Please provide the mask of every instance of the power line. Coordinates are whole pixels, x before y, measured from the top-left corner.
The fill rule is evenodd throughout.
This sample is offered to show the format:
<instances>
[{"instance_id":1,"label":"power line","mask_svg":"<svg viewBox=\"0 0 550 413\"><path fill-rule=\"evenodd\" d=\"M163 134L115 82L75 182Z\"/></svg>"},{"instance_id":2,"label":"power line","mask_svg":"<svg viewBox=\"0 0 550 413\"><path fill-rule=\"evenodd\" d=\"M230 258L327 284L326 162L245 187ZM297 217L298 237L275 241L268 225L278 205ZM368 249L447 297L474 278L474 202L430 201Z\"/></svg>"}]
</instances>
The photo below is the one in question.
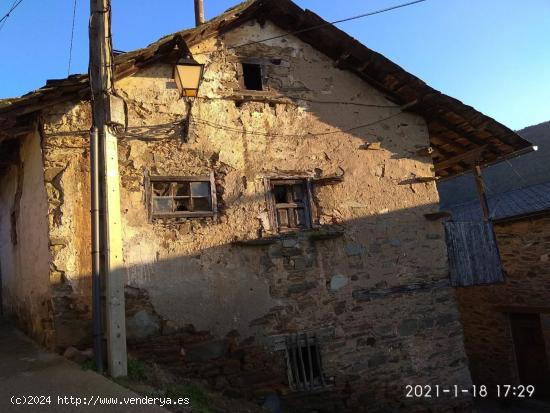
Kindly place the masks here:
<instances>
[{"instance_id":1,"label":"power line","mask_svg":"<svg viewBox=\"0 0 550 413\"><path fill-rule=\"evenodd\" d=\"M301 96L293 95L282 95L280 98L289 99L289 102L282 101L281 103L290 103L290 101L302 101L310 103L320 104L341 105L346 105L363 107L380 108L399 108L399 106L395 104L374 104L351 101L343 101L323 100L313 99ZM235 97L229 96L220 97L202 96L197 96L193 99L199 99L205 101L223 100L230 101L235 101Z\"/></svg>"},{"instance_id":2,"label":"power line","mask_svg":"<svg viewBox=\"0 0 550 413\"><path fill-rule=\"evenodd\" d=\"M338 133L345 133L364 128L369 127L392 118L404 112L400 107L395 107L399 110L395 113L386 117L364 124L346 128L323 132L313 133L308 132L304 134L283 134L266 132L258 130L249 130L244 128L240 128L229 125L220 124L207 120L195 117L193 117L192 123L196 125L203 125L211 127L215 129L222 130L229 132L240 133L259 136L285 138L299 138L307 135L316 137L325 136ZM380 134L366 131L365 134L373 136L380 136Z\"/></svg>"},{"instance_id":3,"label":"power line","mask_svg":"<svg viewBox=\"0 0 550 413\"><path fill-rule=\"evenodd\" d=\"M318 25L298 30L267 38L259 40L228 47L226 49L234 49L265 42L289 36L306 32L328 26L350 21L375 15L424 2L428 0L416 0L410 2L386 8L377 10L346 18L330 22L323 23ZM194 55L198 55L211 54L217 52L217 49L212 51L209 51L194 53Z\"/></svg>"},{"instance_id":4,"label":"power line","mask_svg":"<svg viewBox=\"0 0 550 413\"><path fill-rule=\"evenodd\" d=\"M76 0L74 0L73 9L72 23L71 34L69 52L68 68L67 73L68 77L70 74L71 65L72 57L73 41L74 37L75 19L76 11L76 7L77 3Z\"/></svg>"},{"instance_id":5,"label":"power line","mask_svg":"<svg viewBox=\"0 0 550 413\"><path fill-rule=\"evenodd\" d=\"M14 2L7 13L1 18L0 19L0 30L3 28L6 22L10 15L19 5L23 0L14 0Z\"/></svg>"}]
</instances>

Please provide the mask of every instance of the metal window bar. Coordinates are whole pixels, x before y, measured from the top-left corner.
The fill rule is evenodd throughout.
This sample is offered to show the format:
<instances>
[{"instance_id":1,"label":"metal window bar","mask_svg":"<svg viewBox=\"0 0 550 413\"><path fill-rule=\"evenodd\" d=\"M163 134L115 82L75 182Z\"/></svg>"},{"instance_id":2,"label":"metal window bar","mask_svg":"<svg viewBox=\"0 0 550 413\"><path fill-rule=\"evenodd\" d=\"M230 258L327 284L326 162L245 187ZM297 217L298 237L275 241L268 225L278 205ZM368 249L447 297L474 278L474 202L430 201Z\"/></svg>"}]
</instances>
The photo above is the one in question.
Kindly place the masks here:
<instances>
[{"instance_id":1,"label":"metal window bar","mask_svg":"<svg viewBox=\"0 0 550 413\"><path fill-rule=\"evenodd\" d=\"M324 387L326 386L322 365L319 348L319 342L318 338L317 333L314 333L313 337L315 345L316 345L316 356L319 370L320 374L321 386Z\"/></svg>"},{"instance_id":2,"label":"metal window bar","mask_svg":"<svg viewBox=\"0 0 550 413\"><path fill-rule=\"evenodd\" d=\"M308 391L317 389L326 386L322 367L317 334L301 333L297 333L289 335L285 338L285 342L287 353L287 362L289 382L291 389L299 391Z\"/></svg>"}]
</instances>

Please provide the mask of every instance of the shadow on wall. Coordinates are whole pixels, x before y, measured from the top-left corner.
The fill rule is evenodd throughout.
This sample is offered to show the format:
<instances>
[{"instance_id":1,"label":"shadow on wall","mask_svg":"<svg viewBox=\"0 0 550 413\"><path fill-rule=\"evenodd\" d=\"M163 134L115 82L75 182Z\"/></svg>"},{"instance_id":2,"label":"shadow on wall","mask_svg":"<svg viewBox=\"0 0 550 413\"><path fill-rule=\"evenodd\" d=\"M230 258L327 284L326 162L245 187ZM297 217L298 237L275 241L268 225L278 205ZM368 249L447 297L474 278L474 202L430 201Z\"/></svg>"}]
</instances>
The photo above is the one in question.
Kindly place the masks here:
<instances>
[{"instance_id":1,"label":"shadow on wall","mask_svg":"<svg viewBox=\"0 0 550 413\"><path fill-rule=\"evenodd\" d=\"M377 407L384 399L398 409L405 384L427 382L437 376L439 384L469 384L458 311L448 280L447 259L442 224L426 220L422 214L438 212L434 182L415 182L416 175L431 175L431 159L418 155L416 150L429 145L425 120L391 105L369 87L359 87L355 76L339 70L337 86L331 78L323 78L334 102L296 101L297 105L268 102L194 101L190 145L183 146L176 138L185 134L180 114L158 109L160 105L128 99L130 125L120 142L119 155L124 220L136 219L137 224L125 228L127 332L131 350L189 376L205 377L211 384L254 398L270 387L277 388L288 380L283 351L269 351L273 335L328 329L321 351L326 374L334 377L340 395L359 405ZM343 186L319 188L317 206L327 227L272 239L256 238L262 227L256 213L265 210L264 194L243 195L242 185L228 185L230 179L251 181L257 174L299 171L322 176L344 171ZM145 168L161 174L186 173L191 169L215 170L219 217L181 222L146 222L142 211ZM89 345L91 337L90 274L60 275L61 281L54 285L54 320L57 349L72 345ZM82 212L71 219L78 221L62 241L72 247L75 237L89 237L87 193L63 184L88 181L87 136L79 140L51 130L43 136L50 161L75 162L59 179L64 207L76 199ZM167 64L154 78L171 77L171 69ZM176 91L161 103L180 104ZM51 114L50 124L70 126L71 119L64 123ZM84 242L77 252L79 260L89 255ZM318 86L321 68L307 77ZM319 410L338 411L338 407L325 404ZM220 130L218 123L233 125L234 129ZM299 89L320 96L321 91L306 88ZM242 133L251 129L268 132L263 134ZM53 228L67 225L62 216ZM80 117L72 127L84 128ZM234 154L232 166L223 163ZM308 70L315 65L303 64L301 70ZM59 246L60 254L71 249ZM282 131L300 131L294 136Z\"/></svg>"},{"instance_id":2,"label":"shadow on wall","mask_svg":"<svg viewBox=\"0 0 550 413\"><path fill-rule=\"evenodd\" d=\"M258 238L236 239L232 242L202 249L192 254L161 257L158 251L147 251L143 258L154 256L153 260L143 259L139 265L129 265L124 269L127 282L129 299L145 299L136 291L145 290L154 308L181 327L191 324L200 329L208 328L221 335L235 329L247 336L254 335L255 329L249 328L252 322L265 315L273 308L295 300L304 292L315 292L319 300L353 299L353 293L365 289L385 289L412 283L436 281L447 276L447 259L443 228L440 221L430 222L422 215L436 211L437 206L432 203L421 207L400 210L313 228L308 230ZM155 220L151 225L159 237L165 236L176 252L179 241L173 237L180 230L189 233L188 221ZM91 282L89 273L76 279L83 297L91 298ZM194 219L193 231L199 232L202 227L215 226L216 218ZM71 292L70 280L63 280L55 286ZM344 284L339 288L331 289L332 277L338 275L335 285ZM355 204L351 208L357 210L368 207ZM247 197L257 202L260 195ZM279 323L277 330L289 330ZM89 308L81 307L82 313L89 312Z\"/></svg>"},{"instance_id":3,"label":"shadow on wall","mask_svg":"<svg viewBox=\"0 0 550 413\"><path fill-rule=\"evenodd\" d=\"M321 411L332 411L349 398L349 387L356 387L374 400L389 399L398 404L405 384L409 382L422 382L436 376L443 382L468 384L470 380L463 347L462 331L453 291L448 282L445 242L441 223L427 221L422 214L436 210L436 205L425 206L354 219L321 228L277 237L248 239L202 249L191 255L160 258L125 268L127 281L126 294L127 330L130 351L139 357L156 362L182 376L202 378L231 395L257 398L269 391L284 393L288 391L285 353L273 349L273 337L294 332L328 330L321 352L327 379L336 377L336 393L318 403L329 403ZM62 298L74 300L63 312L57 311L58 347L75 344L82 346L91 343L90 312L78 313L73 310L82 299L74 296ZM186 223L154 223L157 233L172 237ZM195 223L198 234L201 226L214 225L209 218ZM368 391L366 385L367 369L369 380Z\"/></svg>"}]
</instances>

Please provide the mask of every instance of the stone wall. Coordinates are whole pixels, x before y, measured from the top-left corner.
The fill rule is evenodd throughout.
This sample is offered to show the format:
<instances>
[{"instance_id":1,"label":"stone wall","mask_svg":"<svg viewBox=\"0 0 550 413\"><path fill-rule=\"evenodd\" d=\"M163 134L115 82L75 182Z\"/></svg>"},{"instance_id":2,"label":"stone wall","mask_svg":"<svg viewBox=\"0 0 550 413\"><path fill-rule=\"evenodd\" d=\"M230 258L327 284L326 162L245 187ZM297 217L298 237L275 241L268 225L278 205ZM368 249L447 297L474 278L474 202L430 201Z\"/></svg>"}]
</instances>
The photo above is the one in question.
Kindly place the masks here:
<instances>
[{"instance_id":1,"label":"stone wall","mask_svg":"<svg viewBox=\"0 0 550 413\"><path fill-rule=\"evenodd\" d=\"M464 327L466 349L474 382L487 385L519 383L508 313L530 311L536 313L542 312L541 316L548 356L550 357L550 327L549 323L550 271L549 261L550 241L550 217L547 215L542 217L495 224L495 232L505 272L505 280L503 284L457 288L457 294Z\"/></svg>"},{"instance_id":2,"label":"stone wall","mask_svg":"<svg viewBox=\"0 0 550 413\"><path fill-rule=\"evenodd\" d=\"M0 265L2 302L4 314L14 318L20 328L43 344L50 344L53 331L51 320L51 306L49 286L49 268L50 258L48 248L47 215L47 200L44 185L42 154L40 146L40 136L35 132L21 138L18 154L13 158L13 164L0 179Z\"/></svg>"},{"instance_id":3,"label":"stone wall","mask_svg":"<svg viewBox=\"0 0 550 413\"><path fill-rule=\"evenodd\" d=\"M250 389L250 379L238 381L235 377L261 374L272 359L284 364L282 353L269 349L269 336L297 331L331 329L331 338L323 343L321 350L326 376L334 378L334 385L324 395L337 404L320 406L319 411L403 408L405 384L469 385L470 380L463 348L462 332L453 290L446 284L447 266L443 230L440 223L427 221L423 215L437 209L437 192L433 182L415 183L414 177L434 176L431 160L415 153L430 143L424 119L404 112L374 89L350 73L335 68L331 60L291 36L234 50L230 46L282 33L274 25L252 23L194 47L194 56L207 66L198 97L192 103L190 124L184 122L190 103L178 97L170 65L156 64L116 83L117 91L128 104L128 128L119 141L124 256L127 273L127 318L129 341L136 354L149 354L186 373L213 380L215 385L248 397L258 397L268 389L286 393L289 399L296 399L284 385L287 372L277 368L265 385ZM91 125L89 103L59 105L43 112L46 183L49 197L52 279L58 293L56 325L57 347L89 337L90 256L89 235L89 169L87 131ZM329 235L316 231L274 238L269 242L255 242L274 232L268 218L263 177L297 175L312 177L340 176L344 179L331 185L314 185L313 193L320 224L338 229ZM145 175L200 176L214 171L218 210L216 217L181 220L150 220L146 200ZM272 94L242 92L238 79L239 58L260 58L269 61L266 80ZM226 352L198 366L184 350L189 340L229 344ZM439 400L448 407L463 405L463 400ZM364 150L375 141L380 149ZM401 288L410 285L421 285L418 289ZM229 361L238 353L238 362Z\"/></svg>"}]
</instances>

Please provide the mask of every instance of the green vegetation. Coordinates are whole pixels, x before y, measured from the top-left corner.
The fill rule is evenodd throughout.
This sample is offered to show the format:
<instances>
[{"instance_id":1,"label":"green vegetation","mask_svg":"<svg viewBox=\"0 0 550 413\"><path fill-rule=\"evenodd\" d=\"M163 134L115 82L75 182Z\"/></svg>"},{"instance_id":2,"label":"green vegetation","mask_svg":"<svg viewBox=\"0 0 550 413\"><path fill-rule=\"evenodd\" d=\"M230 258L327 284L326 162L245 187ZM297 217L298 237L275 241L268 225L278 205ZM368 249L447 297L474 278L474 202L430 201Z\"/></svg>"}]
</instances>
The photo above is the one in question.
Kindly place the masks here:
<instances>
[{"instance_id":1,"label":"green vegetation","mask_svg":"<svg viewBox=\"0 0 550 413\"><path fill-rule=\"evenodd\" d=\"M166 397L169 397L173 399L180 398L186 398L186 397L190 399L190 405L194 412L199 413L212 413L212 411L209 407L208 401L208 397L200 387L194 384L187 384L185 385L175 385L168 388L166 392Z\"/></svg>"},{"instance_id":2,"label":"green vegetation","mask_svg":"<svg viewBox=\"0 0 550 413\"><path fill-rule=\"evenodd\" d=\"M92 359L86 359L85 361L81 363L81 366L82 370L90 370L97 371L95 363L96 362Z\"/></svg>"},{"instance_id":3,"label":"green vegetation","mask_svg":"<svg viewBox=\"0 0 550 413\"><path fill-rule=\"evenodd\" d=\"M128 358L127 367L128 379L138 382L139 381L145 381L147 377L146 372L146 365L142 362L136 359Z\"/></svg>"}]
</instances>

